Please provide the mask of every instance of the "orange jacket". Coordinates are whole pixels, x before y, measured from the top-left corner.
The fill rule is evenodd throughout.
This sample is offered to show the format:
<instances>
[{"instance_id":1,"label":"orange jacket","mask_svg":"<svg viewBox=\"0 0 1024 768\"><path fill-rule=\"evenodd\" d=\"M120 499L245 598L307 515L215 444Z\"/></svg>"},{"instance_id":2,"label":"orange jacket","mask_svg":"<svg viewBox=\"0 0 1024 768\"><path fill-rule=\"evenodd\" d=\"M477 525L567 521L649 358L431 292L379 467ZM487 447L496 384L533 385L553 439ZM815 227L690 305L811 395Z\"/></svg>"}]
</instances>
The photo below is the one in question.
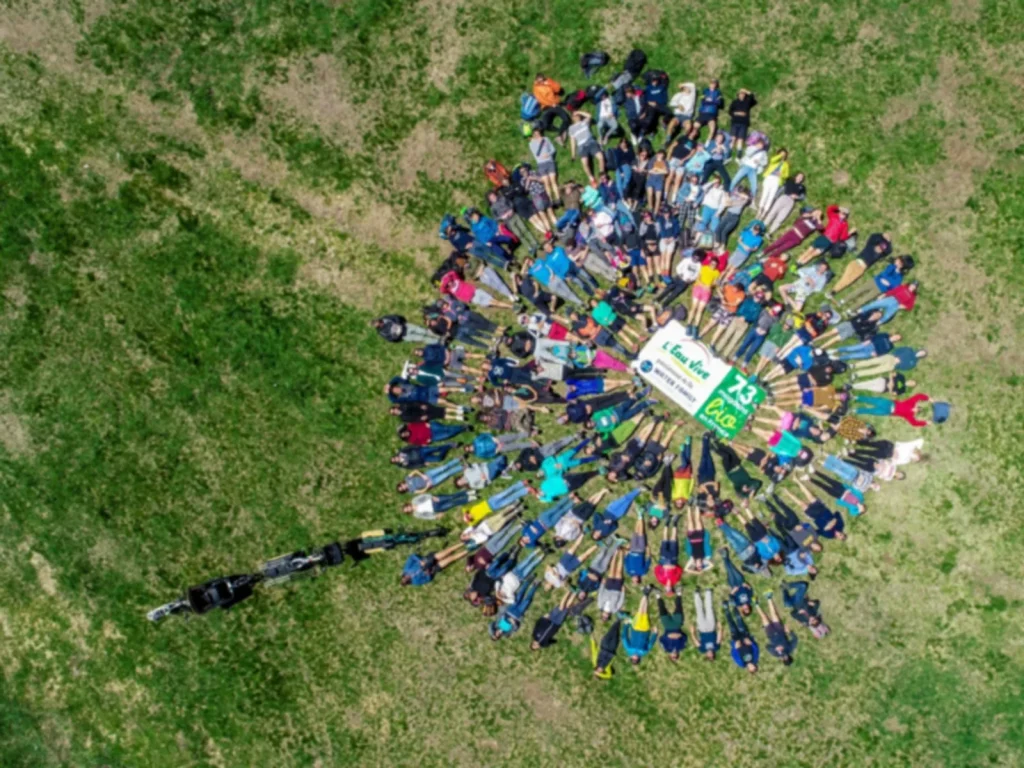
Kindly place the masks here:
<instances>
[{"instance_id":1,"label":"orange jacket","mask_svg":"<svg viewBox=\"0 0 1024 768\"><path fill-rule=\"evenodd\" d=\"M548 78L542 80L534 83L533 90L533 94L543 108L553 107L560 104L560 99L559 95L563 89L560 84L552 79Z\"/></svg>"}]
</instances>

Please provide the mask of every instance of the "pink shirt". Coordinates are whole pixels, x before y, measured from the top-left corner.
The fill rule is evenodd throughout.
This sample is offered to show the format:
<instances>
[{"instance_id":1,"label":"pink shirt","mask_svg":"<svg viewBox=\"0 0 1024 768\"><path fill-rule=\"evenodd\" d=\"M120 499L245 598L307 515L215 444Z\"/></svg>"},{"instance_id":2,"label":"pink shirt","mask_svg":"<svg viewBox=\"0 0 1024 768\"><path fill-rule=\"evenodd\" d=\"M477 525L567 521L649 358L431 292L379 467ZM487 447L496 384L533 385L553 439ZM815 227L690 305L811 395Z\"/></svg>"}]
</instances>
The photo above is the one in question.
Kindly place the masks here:
<instances>
[{"instance_id":1,"label":"pink shirt","mask_svg":"<svg viewBox=\"0 0 1024 768\"><path fill-rule=\"evenodd\" d=\"M442 277L439 288L441 293L450 295L462 302L467 303L471 302L475 294L476 290L474 285L461 279L456 272L450 271Z\"/></svg>"}]
</instances>

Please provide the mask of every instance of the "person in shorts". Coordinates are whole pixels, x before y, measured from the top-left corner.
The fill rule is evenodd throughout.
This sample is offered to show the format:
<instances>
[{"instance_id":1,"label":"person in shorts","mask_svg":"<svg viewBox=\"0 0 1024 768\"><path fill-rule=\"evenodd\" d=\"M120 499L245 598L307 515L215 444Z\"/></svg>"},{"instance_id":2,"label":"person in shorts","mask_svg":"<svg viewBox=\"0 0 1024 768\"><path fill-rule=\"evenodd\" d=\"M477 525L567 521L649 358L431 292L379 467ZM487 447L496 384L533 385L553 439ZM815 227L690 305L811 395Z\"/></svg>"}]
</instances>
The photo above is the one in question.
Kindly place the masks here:
<instances>
[{"instance_id":1,"label":"person in shorts","mask_svg":"<svg viewBox=\"0 0 1024 768\"><path fill-rule=\"evenodd\" d=\"M605 172L605 161L602 148L591 132L591 117L588 113L581 111L573 112L573 122L569 129L570 151L573 158L578 156L590 182L595 182L595 173L593 164L596 157L597 174Z\"/></svg>"}]
</instances>

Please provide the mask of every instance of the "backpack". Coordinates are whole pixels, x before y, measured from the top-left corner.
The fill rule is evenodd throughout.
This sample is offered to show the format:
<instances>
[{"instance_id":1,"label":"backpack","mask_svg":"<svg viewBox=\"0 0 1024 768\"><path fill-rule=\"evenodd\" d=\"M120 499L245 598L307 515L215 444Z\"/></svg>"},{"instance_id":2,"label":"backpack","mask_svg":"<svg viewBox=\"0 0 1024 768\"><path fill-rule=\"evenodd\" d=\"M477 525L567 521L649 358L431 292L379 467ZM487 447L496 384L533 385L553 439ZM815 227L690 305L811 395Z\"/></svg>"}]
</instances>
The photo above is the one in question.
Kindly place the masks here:
<instances>
[{"instance_id":1,"label":"backpack","mask_svg":"<svg viewBox=\"0 0 1024 768\"><path fill-rule=\"evenodd\" d=\"M571 112L579 110L588 100L588 94L586 90L579 89L568 95L564 102L566 109Z\"/></svg>"},{"instance_id":2,"label":"backpack","mask_svg":"<svg viewBox=\"0 0 1024 768\"><path fill-rule=\"evenodd\" d=\"M599 69L609 63L610 59L609 55L605 52L601 51L591 52L582 54L580 58L580 66L585 77L590 78Z\"/></svg>"},{"instance_id":3,"label":"backpack","mask_svg":"<svg viewBox=\"0 0 1024 768\"><path fill-rule=\"evenodd\" d=\"M456 226L456 220L454 216L450 214L446 214L441 221L439 228L439 237L444 240L448 240L447 230L452 226Z\"/></svg>"},{"instance_id":4,"label":"backpack","mask_svg":"<svg viewBox=\"0 0 1024 768\"><path fill-rule=\"evenodd\" d=\"M531 121L538 117L541 111L541 107L539 101L531 94L527 93L523 93L520 98L520 116L523 121Z\"/></svg>"},{"instance_id":5,"label":"backpack","mask_svg":"<svg viewBox=\"0 0 1024 768\"><path fill-rule=\"evenodd\" d=\"M834 259L839 259L846 255L847 251L847 247L846 242L840 241L831 245L827 252L828 257Z\"/></svg>"},{"instance_id":6,"label":"backpack","mask_svg":"<svg viewBox=\"0 0 1024 768\"><path fill-rule=\"evenodd\" d=\"M639 49L635 49L630 52L625 61L624 65L624 69L631 74L634 79L637 78L647 65L647 56L645 52Z\"/></svg>"}]
</instances>

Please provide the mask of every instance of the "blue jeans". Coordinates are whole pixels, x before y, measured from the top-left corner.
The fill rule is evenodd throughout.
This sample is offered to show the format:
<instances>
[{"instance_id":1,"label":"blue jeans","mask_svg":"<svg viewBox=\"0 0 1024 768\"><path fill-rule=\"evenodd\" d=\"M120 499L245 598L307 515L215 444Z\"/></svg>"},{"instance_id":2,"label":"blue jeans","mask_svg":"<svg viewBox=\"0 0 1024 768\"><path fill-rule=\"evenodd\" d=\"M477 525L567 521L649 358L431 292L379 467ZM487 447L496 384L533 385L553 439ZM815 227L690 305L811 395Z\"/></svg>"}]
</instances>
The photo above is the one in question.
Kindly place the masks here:
<instances>
[{"instance_id":1,"label":"blue jeans","mask_svg":"<svg viewBox=\"0 0 1024 768\"><path fill-rule=\"evenodd\" d=\"M467 504L469 501L469 491L464 490L452 494L440 495L434 503L434 509L435 513L443 512L453 508Z\"/></svg>"},{"instance_id":2,"label":"blue jeans","mask_svg":"<svg viewBox=\"0 0 1024 768\"><path fill-rule=\"evenodd\" d=\"M607 505L605 512L605 516L613 520L619 520L627 514L634 501L644 489L634 489L625 495L614 500Z\"/></svg>"},{"instance_id":3,"label":"blue jeans","mask_svg":"<svg viewBox=\"0 0 1024 768\"><path fill-rule=\"evenodd\" d=\"M895 316L900 306L898 301L895 297L889 296L884 296L861 307L858 311L859 314L868 314L876 310L882 310L882 316L879 321L879 325L887 323Z\"/></svg>"},{"instance_id":4,"label":"blue jeans","mask_svg":"<svg viewBox=\"0 0 1024 768\"><path fill-rule=\"evenodd\" d=\"M787 608L801 608L805 604L809 583L805 581L802 581L783 585L783 605Z\"/></svg>"},{"instance_id":5,"label":"blue jeans","mask_svg":"<svg viewBox=\"0 0 1024 768\"><path fill-rule=\"evenodd\" d=\"M544 550L536 549L531 552L526 558L515 567L514 573L521 581L525 581L528 576L537 568L545 556Z\"/></svg>"},{"instance_id":6,"label":"blue jeans","mask_svg":"<svg viewBox=\"0 0 1024 768\"><path fill-rule=\"evenodd\" d=\"M487 501L488 505L492 512L496 512L509 506L528 493L528 487L521 481L492 495Z\"/></svg>"},{"instance_id":7,"label":"blue jeans","mask_svg":"<svg viewBox=\"0 0 1024 768\"><path fill-rule=\"evenodd\" d=\"M447 443L420 447L420 452L424 464L436 463L442 461L446 458L447 454L452 448L457 446L452 443Z\"/></svg>"},{"instance_id":8,"label":"blue jeans","mask_svg":"<svg viewBox=\"0 0 1024 768\"><path fill-rule=\"evenodd\" d=\"M875 350L870 341L865 341L856 344L837 348L831 353L834 359L846 361L851 360L864 360L869 359L875 355Z\"/></svg>"},{"instance_id":9,"label":"blue jeans","mask_svg":"<svg viewBox=\"0 0 1024 768\"><path fill-rule=\"evenodd\" d=\"M621 200L625 197L625 192L628 186L632 176L632 167L629 165L623 165L616 169L615 180L616 187Z\"/></svg>"},{"instance_id":10,"label":"blue jeans","mask_svg":"<svg viewBox=\"0 0 1024 768\"><path fill-rule=\"evenodd\" d=\"M831 454L826 456L823 465L826 470L833 473L847 484L851 485L857 480L859 473L858 469L839 458Z\"/></svg>"},{"instance_id":11,"label":"blue jeans","mask_svg":"<svg viewBox=\"0 0 1024 768\"><path fill-rule=\"evenodd\" d=\"M515 602L506 609L506 616L521 622L523 617L529 608L541 583L538 579L533 581L522 584L516 594Z\"/></svg>"},{"instance_id":12,"label":"blue jeans","mask_svg":"<svg viewBox=\"0 0 1024 768\"><path fill-rule=\"evenodd\" d=\"M718 527L729 546L742 560L748 559L754 547L751 541L743 533L724 522Z\"/></svg>"},{"instance_id":13,"label":"blue jeans","mask_svg":"<svg viewBox=\"0 0 1024 768\"><path fill-rule=\"evenodd\" d=\"M727 550L724 556L724 560L727 577L727 582L730 588L735 588L742 587L745 582L744 576L735 566L732 562ZM741 535L734 529L730 529L735 533Z\"/></svg>"},{"instance_id":14,"label":"blue jeans","mask_svg":"<svg viewBox=\"0 0 1024 768\"><path fill-rule=\"evenodd\" d=\"M733 178L730 187L730 191L735 190L743 179L747 179L749 183L751 196L752 199L756 197L758 187L757 180L757 170L753 167L745 165L741 166Z\"/></svg>"},{"instance_id":15,"label":"blue jeans","mask_svg":"<svg viewBox=\"0 0 1024 768\"><path fill-rule=\"evenodd\" d=\"M551 529L572 507L574 503L571 497L566 497L561 500L538 515L537 521L546 529Z\"/></svg>"},{"instance_id":16,"label":"blue jeans","mask_svg":"<svg viewBox=\"0 0 1024 768\"><path fill-rule=\"evenodd\" d=\"M656 404L656 401L641 398L637 400L624 403L617 408L617 413L620 423L631 419L648 408Z\"/></svg>"},{"instance_id":17,"label":"blue jeans","mask_svg":"<svg viewBox=\"0 0 1024 768\"><path fill-rule=\"evenodd\" d=\"M461 459L453 459L441 465L427 470L423 473L429 478L431 487L439 485L454 476L461 473L462 469L462 464Z\"/></svg>"},{"instance_id":18,"label":"blue jeans","mask_svg":"<svg viewBox=\"0 0 1024 768\"><path fill-rule=\"evenodd\" d=\"M713 231L717 228L719 221L717 210L708 206L702 206L700 212L700 217L695 229L704 232L709 232Z\"/></svg>"},{"instance_id":19,"label":"blue jeans","mask_svg":"<svg viewBox=\"0 0 1024 768\"><path fill-rule=\"evenodd\" d=\"M430 422L431 434L431 440L436 443L443 442L467 430L467 427L463 425L449 425L438 422Z\"/></svg>"},{"instance_id":20,"label":"blue jeans","mask_svg":"<svg viewBox=\"0 0 1024 768\"><path fill-rule=\"evenodd\" d=\"M706 183L713 173L717 173L721 179L724 186L729 186L731 182L730 174L728 173L723 160L711 159L705 164L700 181L701 185Z\"/></svg>"},{"instance_id":21,"label":"blue jeans","mask_svg":"<svg viewBox=\"0 0 1024 768\"><path fill-rule=\"evenodd\" d=\"M767 334L759 334L756 324L748 330L734 356L738 360L743 358L745 364L749 364L754 356L767 338Z\"/></svg>"},{"instance_id":22,"label":"blue jeans","mask_svg":"<svg viewBox=\"0 0 1024 768\"><path fill-rule=\"evenodd\" d=\"M860 415L887 416L891 416L894 408L894 402L885 398L862 395L856 395L854 402L854 413Z\"/></svg>"},{"instance_id":23,"label":"blue jeans","mask_svg":"<svg viewBox=\"0 0 1024 768\"><path fill-rule=\"evenodd\" d=\"M501 247L475 242L469 249L470 254L480 259L491 266L497 269L503 269L507 267L508 263L508 259Z\"/></svg>"},{"instance_id":24,"label":"blue jeans","mask_svg":"<svg viewBox=\"0 0 1024 768\"><path fill-rule=\"evenodd\" d=\"M571 224L578 223L580 216L580 211L576 209L569 209L556 221L556 229L560 230Z\"/></svg>"}]
</instances>

